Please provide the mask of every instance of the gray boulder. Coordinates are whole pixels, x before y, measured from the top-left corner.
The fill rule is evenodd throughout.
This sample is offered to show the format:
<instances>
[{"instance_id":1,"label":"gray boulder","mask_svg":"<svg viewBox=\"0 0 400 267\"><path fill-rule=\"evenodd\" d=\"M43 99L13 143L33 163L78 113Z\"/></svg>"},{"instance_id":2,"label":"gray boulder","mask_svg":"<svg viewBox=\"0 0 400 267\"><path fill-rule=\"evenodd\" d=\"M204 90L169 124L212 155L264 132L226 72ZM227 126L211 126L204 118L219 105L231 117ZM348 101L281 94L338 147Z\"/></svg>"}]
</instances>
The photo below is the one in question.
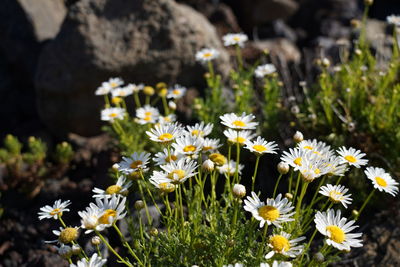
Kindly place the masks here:
<instances>
[{"instance_id":1,"label":"gray boulder","mask_svg":"<svg viewBox=\"0 0 400 267\"><path fill-rule=\"evenodd\" d=\"M81 0L70 7L69 12L58 36L45 47L40 57L35 84L37 89L39 114L46 125L56 134L63 135L71 131L85 136L97 134L100 126L99 115L102 99L94 96L95 89L103 81L112 76L118 76L129 82L143 82L147 84L154 84L160 81L171 83L178 82L184 85L193 86L204 85L203 74L206 68L195 61L195 52L204 47L214 47L222 52L216 67L218 71L225 73L229 70L229 60L213 27L203 16L189 7L177 3L171 0Z\"/></svg>"}]
</instances>

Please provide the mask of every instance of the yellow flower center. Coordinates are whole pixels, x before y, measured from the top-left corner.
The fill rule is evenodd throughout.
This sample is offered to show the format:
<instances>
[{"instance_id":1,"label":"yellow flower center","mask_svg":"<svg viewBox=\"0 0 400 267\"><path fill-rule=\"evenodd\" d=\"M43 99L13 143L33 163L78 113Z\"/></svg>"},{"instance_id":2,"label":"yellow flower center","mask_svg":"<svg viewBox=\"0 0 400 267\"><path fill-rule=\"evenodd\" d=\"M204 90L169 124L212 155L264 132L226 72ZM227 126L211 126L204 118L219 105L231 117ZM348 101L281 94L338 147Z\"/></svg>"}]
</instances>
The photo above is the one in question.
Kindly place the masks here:
<instances>
[{"instance_id":1,"label":"yellow flower center","mask_svg":"<svg viewBox=\"0 0 400 267\"><path fill-rule=\"evenodd\" d=\"M293 161L294 163L295 164L299 166L302 166L302 158L300 157L297 158L293 160L295 161Z\"/></svg>"},{"instance_id":2,"label":"yellow flower center","mask_svg":"<svg viewBox=\"0 0 400 267\"><path fill-rule=\"evenodd\" d=\"M212 149L214 147L210 146L204 146L203 149L203 151L207 151Z\"/></svg>"},{"instance_id":3,"label":"yellow flower center","mask_svg":"<svg viewBox=\"0 0 400 267\"><path fill-rule=\"evenodd\" d=\"M212 56L212 53L204 53L203 56L204 58L208 58Z\"/></svg>"},{"instance_id":4,"label":"yellow flower center","mask_svg":"<svg viewBox=\"0 0 400 267\"><path fill-rule=\"evenodd\" d=\"M152 112L148 111L143 114L146 116L151 116L152 114Z\"/></svg>"},{"instance_id":5,"label":"yellow flower center","mask_svg":"<svg viewBox=\"0 0 400 267\"><path fill-rule=\"evenodd\" d=\"M179 95L181 91L177 89L175 89L175 91L174 89L172 93L175 95Z\"/></svg>"},{"instance_id":6,"label":"yellow flower center","mask_svg":"<svg viewBox=\"0 0 400 267\"><path fill-rule=\"evenodd\" d=\"M111 113L109 116L112 118L114 118L118 116L118 114L116 113Z\"/></svg>"},{"instance_id":7,"label":"yellow flower center","mask_svg":"<svg viewBox=\"0 0 400 267\"><path fill-rule=\"evenodd\" d=\"M263 152L267 150L267 148L261 145L254 145L253 148L255 150L258 152Z\"/></svg>"},{"instance_id":8,"label":"yellow flower center","mask_svg":"<svg viewBox=\"0 0 400 267\"><path fill-rule=\"evenodd\" d=\"M177 156L173 155L169 156L168 158L168 155L165 159L166 162L176 161L177 160Z\"/></svg>"},{"instance_id":9,"label":"yellow flower center","mask_svg":"<svg viewBox=\"0 0 400 267\"><path fill-rule=\"evenodd\" d=\"M185 146L183 149L184 152L194 152L195 151L197 147L193 145L187 145L189 146Z\"/></svg>"},{"instance_id":10,"label":"yellow flower center","mask_svg":"<svg viewBox=\"0 0 400 267\"><path fill-rule=\"evenodd\" d=\"M115 210L111 209L106 209L108 210L105 210L103 214L98 220L99 223L102 224L108 224L110 223L109 220L110 217L116 217L117 213Z\"/></svg>"},{"instance_id":11,"label":"yellow flower center","mask_svg":"<svg viewBox=\"0 0 400 267\"><path fill-rule=\"evenodd\" d=\"M269 206L268 205L261 207L258 211L260 216L264 219L272 222L279 218L280 217L280 213L278 209L272 206Z\"/></svg>"},{"instance_id":12,"label":"yellow flower center","mask_svg":"<svg viewBox=\"0 0 400 267\"><path fill-rule=\"evenodd\" d=\"M241 137L237 137L236 140L238 143L242 144L247 140L245 138Z\"/></svg>"},{"instance_id":13,"label":"yellow flower center","mask_svg":"<svg viewBox=\"0 0 400 267\"><path fill-rule=\"evenodd\" d=\"M240 41L240 37L236 36L235 37L234 35L233 40L237 42Z\"/></svg>"},{"instance_id":14,"label":"yellow flower center","mask_svg":"<svg viewBox=\"0 0 400 267\"><path fill-rule=\"evenodd\" d=\"M237 121L233 121L232 124L235 126L241 127L245 127L246 125L247 124L242 121L236 120Z\"/></svg>"},{"instance_id":15,"label":"yellow flower center","mask_svg":"<svg viewBox=\"0 0 400 267\"><path fill-rule=\"evenodd\" d=\"M375 179L378 185L384 187L388 186L387 185L386 179L385 181L383 178L379 177L375 177Z\"/></svg>"},{"instance_id":16,"label":"yellow flower center","mask_svg":"<svg viewBox=\"0 0 400 267\"><path fill-rule=\"evenodd\" d=\"M117 194L121 191L122 187L117 185L112 185L108 187L105 192L107 192L105 193L111 195L113 194Z\"/></svg>"},{"instance_id":17,"label":"yellow flower center","mask_svg":"<svg viewBox=\"0 0 400 267\"><path fill-rule=\"evenodd\" d=\"M326 229L330 234L330 239L337 243L342 243L345 239L345 234L343 230L337 226L333 225L329 225L331 226L327 226Z\"/></svg>"},{"instance_id":18,"label":"yellow flower center","mask_svg":"<svg viewBox=\"0 0 400 267\"><path fill-rule=\"evenodd\" d=\"M55 215L60 215L61 217L62 213L61 210L58 208L54 209L50 212L50 215L54 216Z\"/></svg>"},{"instance_id":19,"label":"yellow flower center","mask_svg":"<svg viewBox=\"0 0 400 267\"><path fill-rule=\"evenodd\" d=\"M290 248L290 244L288 239L283 236L279 235L276 235L271 237L269 242L273 248L276 252L285 252L289 250Z\"/></svg>"},{"instance_id":20,"label":"yellow flower center","mask_svg":"<svg viewBox=\"0 0 400 267\"><path fill-rule=\"evenodd\" d=\"M169 133L165 133L161 135L158 137L159 140L164 141L169 140L173 138L173 135Z\"/></svg>"},{"instance_id":21,"label":"yellow flower center","mask_svg":"<svg viewBox=\"0 0 400 267\"><path fill-rule=\"evenodd\" d=\"M114 104L117 104L122 102L122 99L119 97L116 97L112 98L111 102Z\"/></svg>"},{"instance_id":22,"label":"yellow flower center","mask_svg":"<svg viewBox=\"0 0 400 267\"><path fill-rule=\"evenodd\" d=\"M329 195L330 199L335 202L339 202L343 197L342 197L343 195L344 194L335 190L334 190L330 192Z\"/></svg>"},{"instance_id":23,"label":"yellow flower center","mask_svg":"<svg viewBox=\"0 0 400 267\"><path fill-rule=\"evenodd\" d=\"M141 160L135 160L137 161L133 161L130 165L130 168L135 169L137 169L139 166L140 168L143 163Z\"/></svg>"},{"instance_id":24,"label":"yellow flower center","mask_svg":"<svg viewBox=\"0 0 400 267\"><path fill-rule=\"evenodd\" d=\"M320 174L321 170L320 172L320 169L317 168L314 170L315 174Z\"/></svg>"},{"instance_id":25,"label":"yellow flower center","mask_svg":"<svg viewBox=\"0 0 400 267\"><path fill-rule=\"evenodd\" d=\"M175 169L177 170L174 170L167 175L168 178L174 180L177 178L180 180L184 178L186 173L184 172L186 171L179 169Z\"/></svg>"},{"instance_id":26,"label":"yellow flower center","mask_svg":"<svg viewBox=\"0 0 400 267\"><path fill-rule=\"evenodd\" d=\"M227 161L226 157L224 155L217 153L212 153L214 154L210 154L209 159L215 163L216 165L220 166L224 165Z\"/></svg>"},{"instance_id":27,"label":"yellow flower center","mask_svg":"<svg viewBox=\"0 0 400 267\"><path fill-rule=\"evenodd\" d=\"M144 119L146 121L151 121L152 119L152 117L150 116L145 116Z\"/></svg>"},{"instance_id":28,"label":"yellow flower center","mask_svg":"<svg viewBox=\"0 0 400 267\"><path fill-rule=\"evenodd\" d=\"M115 82L111 82L110 84L111 88L112 86L113 88L118 86L119 85Z\"/></svg>"},{"instance_id":29,"label":"yellow flower center","mask_svg":"<svg viewBox=\"0 0 400 267\"><path fill-rule=\"evenodd\" d=\"M175 186L174 185L170 183L164 182L165 183L160 183L159 186L160 190L167 193L173 192L175 190Z\"/></svg>"},{"instance_id":30,"label":"yellow flower center","mask_svg":"<svg viewBox=\"0 0 400 267\"><path fill-rule=\"evenodd\" d=\"M196 130L192 130L191 134L195 136L199 136L203 134L203 131L195 129Z\"/></svg>"},{"instance_id":31,"label":"yellow flower center","mask_svg":"<svg viewBox=\"0 0 400 267\"><path fill-rule=\"evenodd\" d=\"M344 157L346 160L352 163L358 162L357 161L357 160L354 156L350 155L348 155Z\"/></svg>"},{"instance_id":32,"label":"yellow flower center","mask_svg":"<svg viewBox=\"0 0 400 267\"><path fill-rule=\"evenodd\" d=\"M77 239L78 235L78 228L68 227L61 231L61 232L59 236L59 241L64 244L68 244Z\"/></svg>"},{"instance_id":33,"label":"yellow flower center","mask_svg":"<svg viewBox=\"0 0 400 267\"><path fill-rule=\"evenodd\" d=\"M305 146L303 147L304 149L313 150L313 147L311 146Z\"/></svg>"},{"instance_id":34,"label":"yellow flower center","mask_svg":"<svg viewBox=\"0 0 400 267\"><path fill-rule=\"evenodd\" d=\"M170 117L166 117L168 116L164 117L163 116L164 121L168 122L172 122L171 121Z\"/></svg>"}]
</instances>

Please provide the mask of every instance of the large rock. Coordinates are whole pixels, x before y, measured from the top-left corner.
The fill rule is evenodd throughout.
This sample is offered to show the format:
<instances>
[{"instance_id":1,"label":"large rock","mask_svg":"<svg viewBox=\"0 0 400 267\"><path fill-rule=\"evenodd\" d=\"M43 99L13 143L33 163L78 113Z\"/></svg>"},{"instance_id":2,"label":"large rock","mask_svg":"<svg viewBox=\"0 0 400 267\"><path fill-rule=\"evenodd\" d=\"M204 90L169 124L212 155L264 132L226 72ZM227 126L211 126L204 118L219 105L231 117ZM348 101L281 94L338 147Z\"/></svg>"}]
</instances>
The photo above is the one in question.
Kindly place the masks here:
<instances>
[{"instance_id":1,"label":"large rock","mask_svg":"<svg viewBox=\"0 0 400 267\"><path fill-rule=\"evenodd\" d=\"M205 67L195 61L195 52L204 47L214 47L222 51L216 69L225 73L229 70L228 54L224 51L212 25L200 14L189 7L177 3L171 0L138 0L134 1L118 0L82 0L71 6L60 32L56 38L45 47L40 58L36 79L39 113L44 122L55 132L62 135L72 131L82 135L92 135L98 133L100 124L99 117L101 98L94 97L94 91L99 84L111 76L118 76L129 82L141 82L152 84L161 81L169 83L177 82L190 86L203 84L203 74Z\"/></svg>"}]
</instances>

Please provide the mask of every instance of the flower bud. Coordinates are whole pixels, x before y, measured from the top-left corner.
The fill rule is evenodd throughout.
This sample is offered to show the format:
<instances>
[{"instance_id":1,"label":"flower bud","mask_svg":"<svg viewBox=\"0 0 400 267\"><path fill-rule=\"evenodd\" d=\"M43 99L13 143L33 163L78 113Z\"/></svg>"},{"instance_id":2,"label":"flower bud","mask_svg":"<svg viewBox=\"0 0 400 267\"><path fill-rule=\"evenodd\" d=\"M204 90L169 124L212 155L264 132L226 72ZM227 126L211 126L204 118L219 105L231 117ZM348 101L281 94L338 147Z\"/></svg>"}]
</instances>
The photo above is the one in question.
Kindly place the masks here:
<instances>
[{"instance_id":1,"label":"flower bud","mask_svg":"<svg viewBox=\"0 0 400 267\"><path fill-rule=\"evenodd\" d=\"M241 184L235 184L233 187L233 191L232 189L233 195L237 198L243 198L246 194L246 190L245 186L244 186Z\"/></svg>"},{"instance_id":2,"label":"flower bud","mask_svg":"<svg viewBox=\"0 0 400 267\"><path fill-rule=\"evenodd\" d=\"M176 110L177 106L175 102L173 101L169 101L168 103L168 107L172 110Z\"/></svg>"},{"instance_id":3,"label":"flower bud","mask_svg":"<svg viewBox=\"0 0 400 267\"><path fill-rule=\"evenodd\" d=\"M358 49L355 49L354 53L359 56L362 55L362 50Z\"/></svg>"},{"instance_id":4,"label":"flower bud","mask_svg":"<svg viewBox=\"0 0 400 267\"><path fill-rule=\"evenodd\" d=\"M60 232L59 239L58 239L61 243L66 244L70 243L74 241L78 238L79 232L78 233L78 228L72 227L67 227Z\"/></svg>"},{"instance_id":5,"label":"flower bud","mask_svg":"<svg viewBox=\"0 0 400 267\"><path fill-rule=\"evenodd\" d=\"M279 173L283 175L288 173L290 168L288 164L284 162L281 162L277 165L277 169Z\"/></svg>"},{"instance_id":6,"label":"flower bud","mask_svg":"<svg viewBox=\"0 0 400 267\"><path fill-rule=\"evenodd\" d=\"M320 252L316 253L315 253L313 257L315 261L319 263L323 263L325 260L324 255Z\"/></svg>"},{"instance_id":7,"label":"flower bud","mask_svg":"<svg viewBox=\"0 0 400 267\"><path fill-rule=\"evenodd\" d=\"M219 153L213 153L209 155L209 159L213 162L218 166L222 166L223 165L227 162L227 160L225 156Z\"/></svg>"},{"instance_id":8,"label":"flower bud","mask_svg":"<svg viewBox=\"0 0 400 267\"><path fill-rule=\"evenodd\" d=\"M159 96L161 97L165 97L168 93L168 89L166 88L161 88L158 93Z\"/></svg>"},{"instance_id":9,"label":"flower bud","mask_svg":"<svg viewBox=\"0 0 400 267\"><path fill-rule=\"evenodd\" d=\"M357 218L359 216L359 212L356 210L352 210L352 215Z\"/></svg>"},{"instance_id":10,"label":"flower bud","mask_svg":"<svg viewBox=\"0 0 400 267\"><path fill-rule=\"evenodd\" d=\"M145 86L143 89L143 93L148 96L150 96L154 95L155 91L153 87L149 86Z\"/></svg>"},{"instance_id":11,"label":"flower bud","mask_svg":"<svg viewBox=\"0 0 400 267\"><path fill-rule=\"evenodd\" d=\"M80 246L76 244L75 243L72 247L72 254L74 255L78 255L81 251L82 250Z\"/></svg>"},{"instance_id":12,"label":"flower bud","mask_svg":"<svg viewBox=\"0 0 400 267\"><path fill-rule=\"evenodd\" d=\"M298 143L304 140L303 134L299 131L296 131L296 132L293 137L294 142L297 143Z\"/></svg>"},{"instance_id":13,"label":"flower bud","mask_svg":"<svg viewBox=\"0 0 400 267\"><path fill-rule=\"evenodd\" d=\"M167 84L163 82L160 82L156 84L156 88L159 89L167 88Z\"/></svg>"},{"instance_id":14,"label":"flower bud","mask_svg":"<svg viewBox=\"0 0 400 267\"><path fill-rule=\"evenodd\" d=\"M118 171L119 167L120 167L118 163L116 163L112 165L112 169L115 171Z\"/></svg>"},{"instance_id":15,"label":"flower bud","mask_svg":"<svg viewBox=\"0 0 400 267\"><path fill-rule=\"evenodd\" d=\"M373 0L364 0L364 4L367 6L371 6L373 4Z\"/></svg>"},{"instance_id":16,"label":"flower bud","mask_svg":"<svg viewBox=\"0 0 400 267\"><path fill-rule=\"evenodd\" d=\"M212 160L208 159L207 160L203 162L202 167L203 170L207 172L210 172L214 170L215 166L214 162Z\"/></svg>"},{"instance_id":17,"label":"flower bud","mask_svg":"<svg viewBox=\"0 0 400 267\"><path fill-rule=\"evenodd\" d=\"M118 104L122 102L122 98L118 97L113 97L111 100L112 103L114 104Z\"/></svg>"},{"instance_id":18,"label":"flower bud","mask_svg":"<svg viewBox=\"0 0 400 267\"><path fill-rule=\"evenodd\" d=\"M289 193L286 193L285 196L288 200L292 200L293 198L293 194Z\"/></svg>"},{"instance_id":19,"label":"flower bud","mask_svg":"<svg viewBox=\"0 0 400 267\"><path fill-rule=\"evenodd\" d=\"M101 244L101 240L100 237L96 236L94 236L93 238L92 236L91 243L93 246L97 246Z\"/></svg>"},{"instance_id":20,"label":"flower bud","mask_svg":"<svg viewBox=\"0 0 400 267\"><path fill-rule=\"evenodd\" d=\"M330 66L330 62L328 58L323 58L321 62L323 67L325 67L326 68Z\"/></svg>"},{"instance_id":21,"label":"flower bud","mask_svg":"<svg viewBox=\"0 0 400 267\"><path fill-rule=\"evenodd\" d=\"M136 210L140 210L144 208L145 206L143 201L141 200L137 200L134 204L134 206Z\"/></svg>"},{"instance_id":22,"label":"flower bud","mask_svg":"<svg viewBox=\"0 0 400 267\"><path fill-rule=\"evenodd\" d=\"M56 246L58 254L62 257L66 259L70 258L72 255L72 248L70 246L66 245L61 245L59 248L57 247Z\"/></svg>"},{"instance_id":23,"label":"flower bud","mask_svg":"<svg viewBox=\"0 0 400 267\"><path fill-rule=\"evenodd\" d=\"M159 232L157 228L151 228L149 232L150 235L155 237L158 236Z\"/></svg>"}]
</instances>

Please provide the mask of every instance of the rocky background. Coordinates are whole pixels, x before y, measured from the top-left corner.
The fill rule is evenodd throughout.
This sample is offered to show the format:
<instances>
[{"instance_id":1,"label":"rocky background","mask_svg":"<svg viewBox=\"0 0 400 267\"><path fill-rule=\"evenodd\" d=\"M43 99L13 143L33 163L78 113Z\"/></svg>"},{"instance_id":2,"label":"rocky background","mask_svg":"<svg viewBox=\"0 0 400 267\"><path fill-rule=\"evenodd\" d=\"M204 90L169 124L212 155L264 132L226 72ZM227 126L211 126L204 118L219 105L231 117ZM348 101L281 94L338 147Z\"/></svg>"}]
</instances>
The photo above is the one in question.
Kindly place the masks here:
<instances>
[{"instance_id":1,"label":"rocky background","mask_svg":"<svg viewBox=\"0 0 400 267\"><path fill-rule=\"evenodd\" d=\"M193 59L196 51L207 46L214 47L223 52L216 65L219 72L226 75L231 63L231 52L224 49L220 40L223 35L230 32L245 32L251 39L243 52L247 62L252 63L268 48L275 63L282 70L285 87L290 91L296 90L298 80L310 80L313 73L311 63L315 57L326 56L336 61L338 53L337 41L350 43L354 34L350 21L361 17L363 3L355 0L171 0L2 0L0 10L0 139L9 132L23 138L32 135L39 136L50 142L63 139L72 132L82 136L93 136L100 133L99 113L101 102L94 95L94 91L99 84L110 77L117 76L129 82L143 82L147 84L154 84L160 81L183 84L201 91L205 69ZM82 200L92 185L90 181L77 177L54 185L29 207L24 203L19 204L0 225L0 266L62 266L61 259L49 252L42 243L45 233L50 225L43 224L37 229L36 212L43 203L43 195L52 200L71 189L75 189ZM390 220L385 220L391 213L383 213L368 224L370 233L368 246L349 257L342 263L347 266L400 266L399 252L400 248L398 218L391 216ZM398 0L376 0L371 9L368 23L367 36L376 52L384 59L391 56L384 37L388 32L384 20L387 15L400 13L400 4ZM96 138L89 146L85 138L77 137L74 143L84 148L78 156L77 162L85 162L88 172L79 175L86 178L106 171L106 162L102 161L104 148ZM92 154L97 156L95 163L90 160ZM8 199L3 199L6 207Z\"/></svg>"}]
</instances>

